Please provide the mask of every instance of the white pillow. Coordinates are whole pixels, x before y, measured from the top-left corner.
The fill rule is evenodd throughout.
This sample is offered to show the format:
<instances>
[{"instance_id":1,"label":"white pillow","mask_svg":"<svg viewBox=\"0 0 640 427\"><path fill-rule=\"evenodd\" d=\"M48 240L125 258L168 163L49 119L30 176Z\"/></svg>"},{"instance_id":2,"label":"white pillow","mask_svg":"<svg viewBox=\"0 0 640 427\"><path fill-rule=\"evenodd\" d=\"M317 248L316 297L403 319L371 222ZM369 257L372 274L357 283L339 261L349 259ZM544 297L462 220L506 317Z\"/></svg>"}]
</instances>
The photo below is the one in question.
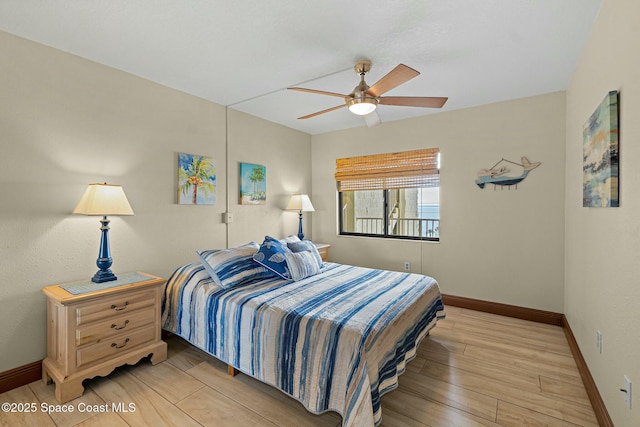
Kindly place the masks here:
<instances>
[{"instance_id":1,"label":"white pillow","mask_svg":"<svg viewBox=\"0 0 640 427\"><path fill-rule=\"evenodd\" d=\"M312 241L308 240L302 240L304 241L291 242L287 243L287 247L293 252L299 252L306 251L311 252L314 256L318 263L319 268L322 268L324 263L315 245Z\"/></svg>"},{"instance_id":2,"label":"white pillow","mask_svg":"<svg viewBox=\"0 0 640 427\"><path fill-rule=\"evenodd\" d=\"M290 235L282 239L280 239L281 244L282 243L286 246L288 243L293 242L300 242L301 240L295 235Z\"/></svg>"},{"instance_id":3,"label":"white pillow","mask_svg":"<svg viewBox=\"0 0 640 427\"><path fill-rule=\"evenodd\" d=\"M308 251L303 251L301 252L293 252L284 254L289 272L292 279L296 281L312 276L319 273L320 269L314 255Z\"/></svg>"}]
</instances>

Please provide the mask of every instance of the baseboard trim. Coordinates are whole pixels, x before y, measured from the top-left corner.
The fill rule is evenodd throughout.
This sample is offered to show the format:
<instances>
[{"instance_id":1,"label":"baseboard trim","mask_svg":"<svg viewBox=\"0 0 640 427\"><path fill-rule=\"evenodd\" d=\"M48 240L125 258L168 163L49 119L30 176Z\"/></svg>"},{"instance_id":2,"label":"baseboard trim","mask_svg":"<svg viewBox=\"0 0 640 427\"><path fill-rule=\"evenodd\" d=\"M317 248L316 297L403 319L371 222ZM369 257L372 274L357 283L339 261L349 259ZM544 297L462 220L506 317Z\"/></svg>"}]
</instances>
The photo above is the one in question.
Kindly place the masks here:
<instances>
[{"instance_id":1,"label":"baseboard trim","mask_svg":"<svg viewBox=\"0 0 640 427\"><path fill-rule=\"evenodd\" d=\"M563 323L562 325L574 358L590 401L599 423L600 427L614 427L614 426L593 378L590 372L582 354L566 317L563 314Z\"/></svg>"},{"instance_id":2,"label":"baseboard trim","mask_svg":"<svg viewBox=\"0 0 640 427\"><path fill-rule=\"evenodd\" d=\"M0 373L0 393L3 393L30 383L42 378L42 361L36 361L29 364L17 367L8 371Z\"/></svg>"},{"instance_id":3,"label":"baseboard trim","mask_svg":"<svg viewBox=\"0 0 640 427\"><path fill-rule=\"evenodd\" d=\"M563 326L563 314L547 311L493 302L443 294L442 296L444 304L463 308L521 319L559 326Z\"/></svg>"}]
</instances>

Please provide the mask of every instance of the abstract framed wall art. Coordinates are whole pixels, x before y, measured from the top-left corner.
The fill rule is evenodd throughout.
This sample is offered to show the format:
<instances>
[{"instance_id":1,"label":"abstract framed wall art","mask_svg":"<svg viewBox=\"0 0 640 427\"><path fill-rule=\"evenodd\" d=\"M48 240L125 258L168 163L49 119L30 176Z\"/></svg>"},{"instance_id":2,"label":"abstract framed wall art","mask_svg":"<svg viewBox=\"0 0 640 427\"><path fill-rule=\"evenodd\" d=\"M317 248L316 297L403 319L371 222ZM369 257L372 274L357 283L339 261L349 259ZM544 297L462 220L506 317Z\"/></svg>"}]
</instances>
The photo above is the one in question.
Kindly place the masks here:
<instances>
[{"instance_id":1,"label":"abstract framed wall art","mask_svg":"<svg viewBox=\"0 0 640 427\"><path fill-rule=\"evenodd\" d=\"M266 166L246 163L240 163L240 199L239 203L242 205L262 205L266 204Z\"/></svg>"},{"instance_id":2,"label":"abstract framed wall art","mask_svg":"<svg viewBox=\"0 0 640 427\"><path fill-rule=\"evenodd\" d=\"M618 184L619 172L618 91L610 91L587 121L583 128L583 207L619 207Z\"/></svg>"},{"instance_id":3,"label":"abstract framed wall art","mask_svg":"<svg viewBox=\"0 0 640 427\"><path fill-rule=\"evenodd\" d=\"M214 205L216 202L216 173L215 160L209 157L191 154L182 153L178 153L178 203L184 205Z\"/></svg>"}]
</instances>

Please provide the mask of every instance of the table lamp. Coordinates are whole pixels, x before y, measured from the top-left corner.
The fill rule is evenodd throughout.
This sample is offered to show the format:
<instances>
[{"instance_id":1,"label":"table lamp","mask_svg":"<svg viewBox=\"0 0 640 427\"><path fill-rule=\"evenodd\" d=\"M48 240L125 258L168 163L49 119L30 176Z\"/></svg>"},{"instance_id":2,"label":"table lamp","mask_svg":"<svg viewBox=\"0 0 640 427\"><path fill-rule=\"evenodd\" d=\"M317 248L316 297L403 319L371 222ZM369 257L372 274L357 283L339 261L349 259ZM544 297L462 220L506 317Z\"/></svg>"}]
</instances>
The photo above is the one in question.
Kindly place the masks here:
<instances>
[{"instance_id":1,"label":"table lamp","mask_svg":"<svg viewBox=\"0 0 640 427\"><path fill-rule=\"evenodd\" d=\"M109 220L106 216L119 215L135 215L121 186L104 183L105 184L90 184L74 210L72 214L78 214L104 216L101 220L101 240L98 258L96 263L99 269L91 279L92 282L99 283L116 280L117 278L110 269L112 262L110 251L108 236L109 226Z\"/></svg>"},{"instance_id":2,"label":"table lamp","mask_svg":"<svg viewBox=\"0 0 640 427\"><path fill-rule=\"evenodd\" d=\"M302 241L304 237L303 231L302 218L303 215L302 212L307 211L314 211L314 208L307 194L295 194L291 196L286 209L287 210L299 211L299 223L298 236Z\"/></svg>"}]
</instances>

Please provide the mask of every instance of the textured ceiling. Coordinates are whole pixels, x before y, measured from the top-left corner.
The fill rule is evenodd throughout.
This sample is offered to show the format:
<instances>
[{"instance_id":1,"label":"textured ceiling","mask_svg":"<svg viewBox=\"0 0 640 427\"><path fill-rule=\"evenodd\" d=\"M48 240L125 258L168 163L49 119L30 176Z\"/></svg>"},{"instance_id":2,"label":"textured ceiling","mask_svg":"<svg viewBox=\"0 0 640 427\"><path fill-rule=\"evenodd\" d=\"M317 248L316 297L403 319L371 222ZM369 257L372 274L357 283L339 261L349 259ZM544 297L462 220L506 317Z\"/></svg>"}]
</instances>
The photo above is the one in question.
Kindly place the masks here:
<instances>
[{"instance_id":1,"label":"textured ceiling","mask_svg":"<svg viewBox=\"0 0 640 427\"><path fill-rule=\"evenodd\" d=\"M383 122L557 91L566 89L602 0L480 0L356 1L334 0L317 1L285 0L258 1L154 0L0 0L0 29L92 60L253 115L312 134L365 125L363 119L343 109L305 120L296 120L300 116L341 104L340 98L285 90L295 85L338 93L350 93L359 80L352 67L357 59L370 59L374 65L366 80L371 85L398 64L403 63L421 72L419 76L385 94L401 96L449 96L449 102L440 110L407 107L379 106L377 111Z\"/></svg>"}]
</instances>

